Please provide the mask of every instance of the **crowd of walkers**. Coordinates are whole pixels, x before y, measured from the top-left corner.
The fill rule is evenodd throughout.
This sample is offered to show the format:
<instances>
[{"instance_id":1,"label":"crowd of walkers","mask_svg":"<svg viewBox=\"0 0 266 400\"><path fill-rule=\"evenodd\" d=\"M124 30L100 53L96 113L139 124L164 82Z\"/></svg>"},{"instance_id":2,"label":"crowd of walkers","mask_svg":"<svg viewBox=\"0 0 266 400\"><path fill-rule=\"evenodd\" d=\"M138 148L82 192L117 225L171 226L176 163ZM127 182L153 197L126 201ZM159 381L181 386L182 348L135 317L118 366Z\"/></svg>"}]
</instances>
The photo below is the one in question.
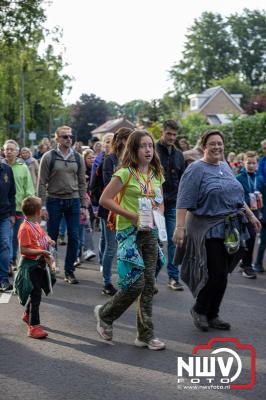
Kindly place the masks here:
<instances>
[{"instance_id":1,"label":"crowd of walkers","mask_svg":"<svg viewBox=\"0 0 266 400\"><path fill-rule=\"evenodd\" d=\"M226 290L228 274L237 267L244 278L255 279L259 273L264 272L263 259L266 246L266 140L261 143L263 156L259 157L254 149L241 154L229 153L226 160L224 153L225 137L218 129L205 131L193 148L186 137L179 137L179 124L173 120L167 120L162 125L160 138L156 143L148 130L121 128L114 133L107 133L101 139L93 138L89 147L79 142L73 143L72 129L67 126L58 127L52 142L44 138L35 152L26 147L20 149L16 141L11 139L4 142L0 162L0 291L4 292L14 290L25 309L22 318L27 325L29 337L43 338L48 335L41 326L39 311L42 290L48 294L56 280L56 245L66 245L64 265L64 281L69 284L79 284L75 269L83 262L98 257L103 282L102 293L111 298L103 305L97 305L94 311L97 323L97 332L105 340L112 340L114 322L137 299L137 333L135 345L153 350L163 350L166 344L155 337L152 316L153 296L157 293L161 267L166 263L168 278L167 287L173 291L184 291L183 282L188 286L195 300L191 313L194 324L201 331L212 329L229 330L232 326L220 317L220 307ZM113 282L112 269L115 258L117 263L118 283ZM257 239L258 249L255 260L254 248Z\"/></svg>"}]
</instances>

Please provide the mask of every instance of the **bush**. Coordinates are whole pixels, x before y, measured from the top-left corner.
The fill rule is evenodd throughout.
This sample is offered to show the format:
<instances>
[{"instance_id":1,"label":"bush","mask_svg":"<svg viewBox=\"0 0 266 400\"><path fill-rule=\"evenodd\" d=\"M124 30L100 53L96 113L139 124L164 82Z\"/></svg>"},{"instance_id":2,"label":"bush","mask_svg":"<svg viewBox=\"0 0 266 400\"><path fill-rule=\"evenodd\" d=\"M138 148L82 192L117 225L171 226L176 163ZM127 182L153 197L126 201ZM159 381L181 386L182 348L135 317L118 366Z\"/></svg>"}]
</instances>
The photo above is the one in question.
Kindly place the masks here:
<instances>
[{"instance_id":1,"label":"bush","mask_svg":"<svg viewBox=\"0 0 266 400\"><path fill-rule=\"evenodd\" d=\"M266 138L266 112L264 113L258 113L252 116L244 116L236 119L229 124L217 125L209 125L201 123L203 121L194 116L189 122L189 123L182 121L183 124L182 133L189 137L189 138L192 143L196 143L197 139L208 129L216 128L222 131L225 136L225 153L232 151L237 153L249 150L253 150L257 151L260 150L260 142Z\"/></svg>"}]
</instances>

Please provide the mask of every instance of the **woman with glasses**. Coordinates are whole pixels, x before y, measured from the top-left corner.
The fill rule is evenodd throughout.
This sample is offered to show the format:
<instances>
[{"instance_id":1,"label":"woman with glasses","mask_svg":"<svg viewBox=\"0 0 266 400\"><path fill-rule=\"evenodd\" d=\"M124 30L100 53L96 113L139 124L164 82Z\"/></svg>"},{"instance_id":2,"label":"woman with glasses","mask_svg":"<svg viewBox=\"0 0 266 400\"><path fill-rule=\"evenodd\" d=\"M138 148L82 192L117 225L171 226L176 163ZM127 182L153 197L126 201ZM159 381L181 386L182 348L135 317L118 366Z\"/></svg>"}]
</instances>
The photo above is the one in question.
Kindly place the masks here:
<instances>
[{"instance_id":1,"label":"woman with glasses","mask_svg":"<svg viewBox=\"0 0 266 400\"><path fill-rule=\"evenodd\" d=\"M177 245L177 251L176 256L182 261L181 278L187 284L196 300L191 312L195 326L202 331L206 331L210 328L224 330L230 330L230 324L219 318L220 306L226 289L228 273L232 271L241 257L243 241L249 237L246 227L246 216L257 232L260 228L260 223L245 203L242 185L236 179L228 164L224 160L224 134L218 130L211 130L204 133L201 140L201 144L204 153L203 158L189 165L181 179L177 198L176 227L174 234L174 240Z\"/></svg>"}]
</instances>

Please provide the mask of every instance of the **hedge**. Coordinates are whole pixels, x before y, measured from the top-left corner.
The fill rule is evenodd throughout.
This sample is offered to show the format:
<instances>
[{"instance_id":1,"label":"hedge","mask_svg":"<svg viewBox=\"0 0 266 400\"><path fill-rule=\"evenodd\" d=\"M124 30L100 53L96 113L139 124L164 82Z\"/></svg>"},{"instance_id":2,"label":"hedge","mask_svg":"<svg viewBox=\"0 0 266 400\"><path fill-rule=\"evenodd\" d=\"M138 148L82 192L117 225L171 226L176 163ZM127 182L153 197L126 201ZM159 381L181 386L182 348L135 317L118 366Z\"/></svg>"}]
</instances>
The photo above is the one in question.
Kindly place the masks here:
<instances>
[{"instance_id":1,"label":"hedge","mask_svg":"<svg viewBox=\"0 0 266 400\"><path fill-rule=\"evenodd\" d=\"M252 116L238 118L232 122L228 124L216 125L202 125L192 128L188 132L187 128L182 130L182 134L186 134L189 138L192 143L194 144L203 132L208 129L212 128L216 128L220 130L224 133L225 137L225 152L227 153L233 151L237 153L244 152L249 150L260 151L260 142L266 138L266 113L258 113Z\"/></svg>"}]
</instances>

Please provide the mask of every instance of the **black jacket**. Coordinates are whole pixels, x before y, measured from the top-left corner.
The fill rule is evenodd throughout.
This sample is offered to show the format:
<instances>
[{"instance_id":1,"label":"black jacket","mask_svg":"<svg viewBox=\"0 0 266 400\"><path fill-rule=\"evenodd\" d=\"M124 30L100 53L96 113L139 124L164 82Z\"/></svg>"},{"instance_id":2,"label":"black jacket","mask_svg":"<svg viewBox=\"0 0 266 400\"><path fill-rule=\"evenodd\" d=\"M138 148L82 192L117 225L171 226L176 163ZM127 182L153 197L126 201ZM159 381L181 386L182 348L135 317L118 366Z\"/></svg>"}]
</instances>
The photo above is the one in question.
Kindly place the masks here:
<instances>
[{"instance_id":1,"label":"black jacket","mask_svg":"<svg viewBox=\"0 0 266 400\"><path fill-rule=\"evenodd\" d=\"M102 170L103 176L103 184L105 188L108 185L112 178L112 176L115 171L118 164L118 160L116 155L115 153L111 153L111 154L105 156L103 162L103 166ZM98 215L99 217L104 219L107 220L108 218L109 210L106 209L101 206L99 206Z\"/></svg>"},{"instance_id":2,"label":"black jacket","mask_svg":"<svg viewBox=\"0 0 266 400\"><path fill-rule=\"evenodd\" d=\"M164 204L165 208L171 208L176 206L176 201L179 184L182 175L185 169L185 163L184 158L182 152L172 145L171 149L171 153L169 153L168 148L159 142L156 142L156 150L159 156L162 166L163 166L165 182L163 184Z\"/></svg>"},{"instance_id":3,"label":"black jacket","mask_svg":"<svg viewBox=\"0 0 266 400\"><path fill-rule=\"evenodd\" d=\"M16 206L15 197L16 191L14 178L12 169L9 165L5 164L0 160L0 219L6 218L10 216L15 216Z\"/></svg>"}]
</instances>

